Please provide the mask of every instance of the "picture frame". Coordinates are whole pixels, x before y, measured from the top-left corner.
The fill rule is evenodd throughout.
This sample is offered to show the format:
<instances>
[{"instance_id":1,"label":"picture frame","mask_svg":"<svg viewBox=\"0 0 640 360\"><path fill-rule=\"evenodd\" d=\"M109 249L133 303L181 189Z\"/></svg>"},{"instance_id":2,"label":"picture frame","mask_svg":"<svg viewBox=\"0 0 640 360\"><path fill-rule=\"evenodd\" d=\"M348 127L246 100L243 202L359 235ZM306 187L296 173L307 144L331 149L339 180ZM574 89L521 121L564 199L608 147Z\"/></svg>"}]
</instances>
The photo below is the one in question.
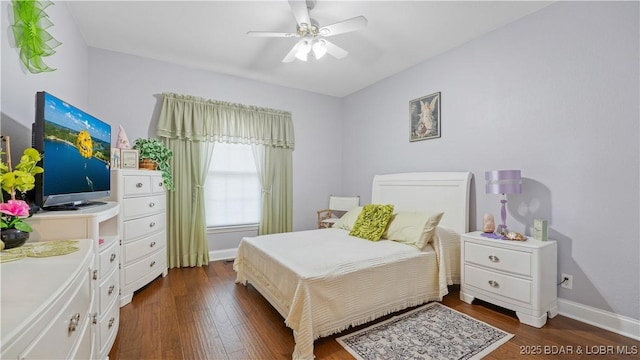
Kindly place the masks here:
<instances>
[{"instance_id":1,"label":"picture frame","mask_svg":"<svg viewBox=\"0 0 640 360\"><path fill-rule=\"evenodd\" d=\"M113 169L120 169L121 167L121 149L112 147L111 149L110 162L110 168Z\"/></svg>"},{"instance_id":2,"label":"picture frame","mask_svg":"<svg viewBox=\"0 0 640 360\"><path fill-rule=\"evenodd\" d=\"M410 119L410 142L437 138L441 138L441 118L440 114L441 92L437 92L409 101Z\"/></svg>"},{"instance_id":3,"label":"picture frame","mask_svg":"<svg viewBox=\"0 0 640 360\"><path fill-rule=\"evenodd\" d=\"M139 155L138 150L128 149L121 149L121 168L126 169L137 169L139 165Z\"/></svg>"}]
</instances>

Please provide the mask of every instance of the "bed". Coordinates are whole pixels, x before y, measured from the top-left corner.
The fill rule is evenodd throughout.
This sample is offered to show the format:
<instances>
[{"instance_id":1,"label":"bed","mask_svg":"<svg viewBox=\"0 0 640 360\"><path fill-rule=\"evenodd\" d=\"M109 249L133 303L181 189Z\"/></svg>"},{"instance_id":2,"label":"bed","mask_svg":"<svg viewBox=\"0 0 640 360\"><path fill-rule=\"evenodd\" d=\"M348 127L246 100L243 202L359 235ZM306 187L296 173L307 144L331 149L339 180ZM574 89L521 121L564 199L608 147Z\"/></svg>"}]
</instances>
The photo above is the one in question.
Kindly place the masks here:
<instances>
[{"instance_id":1,"label":"bed","mask_svg":"<svg viewBox=\"0 0 640 360\"><path fill-rule=\"evenodd\" d=\"M283 317L286 325L293 330L295 345L292 355L293 359L313 359L313 340L339 332L353 326L363 324L390 313L431 301L440 301L447 292L447 286L460 282L460 234L468 231L470 172L424 172L380 175L374 176L371 204L394 204L394 211L444 212L431 242L423 249L388 240L374 242L351 236L347 230L334 228L302 231L242 238L233 266L237 276L236 282L242 284L251 283Z\"/></svg>"}]
</instances>

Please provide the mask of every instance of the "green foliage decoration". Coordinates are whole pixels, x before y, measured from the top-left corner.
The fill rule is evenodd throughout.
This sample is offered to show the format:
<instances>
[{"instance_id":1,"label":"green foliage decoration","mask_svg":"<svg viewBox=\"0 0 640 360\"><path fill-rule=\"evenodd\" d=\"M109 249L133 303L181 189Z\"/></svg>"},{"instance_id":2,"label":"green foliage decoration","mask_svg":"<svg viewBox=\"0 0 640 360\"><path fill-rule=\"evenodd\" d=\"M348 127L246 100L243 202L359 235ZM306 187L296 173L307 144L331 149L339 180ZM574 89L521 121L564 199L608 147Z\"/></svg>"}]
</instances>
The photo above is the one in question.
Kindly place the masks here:
<instances>
[{"instance_id":1,"label":"green foliage decoration","mask_svg":"<svg viewBox=\"0 0 640 360\"><path fill-rule=\"evenodd\" d=\"M53 49L62 44L45 30L53 26L45 11L47 7L54 4L50 1L24 0L12 0L14 19L14 25L11 26L17 47L20 48L20 59L31 73L51 72L57 70L46 65L42 59L55 53Z\"/></svg>"},{"instance_id":2,"label":"green foliage decoration","mask_svg":"<svg viewBox=\"0 0 640 360\"><path fill-rule=\"evenodd\" d=\"M157 170L162 171L163 182L167 190L174 190L174 185L171 172L171 167L168 161L174 156L171 150L158 140L154 138L139 138L134 141L133 149L138 149L140 159L148 159L157 163Z\"/></svg>"},{"instance_id":3,"label":"green foliage decoration","mask_svg":"<svg viewBox=\"0 0 640 360\"><path fill-rule=\"evenodd\" d=\"M5 162L0 161L0 187L6 192L11 195L12 199L15 198L16 190L23 194L33 189L35 185L35 175L43 172L43 168L36 164L41 160L41 156L39 152L31 147L24 150L24 151L19 162L12 171Z\"/></svg>"}]
</instances>

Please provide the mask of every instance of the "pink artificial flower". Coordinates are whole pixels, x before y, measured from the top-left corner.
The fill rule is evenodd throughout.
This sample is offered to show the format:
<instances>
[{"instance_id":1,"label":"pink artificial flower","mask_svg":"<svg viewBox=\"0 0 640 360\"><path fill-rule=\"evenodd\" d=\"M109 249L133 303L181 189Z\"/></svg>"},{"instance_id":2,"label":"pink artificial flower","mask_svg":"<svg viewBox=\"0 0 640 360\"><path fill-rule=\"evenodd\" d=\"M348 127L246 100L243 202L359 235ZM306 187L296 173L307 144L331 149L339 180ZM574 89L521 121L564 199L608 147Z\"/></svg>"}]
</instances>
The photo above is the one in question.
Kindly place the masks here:
<instances>
[{"instance_id":1,"label":"pink artificial flower","mask_svg":"<svg viewBox=\"0 0 640 360\"><path fill-rule=\"evenodd\" d=\"M12 216L21 217L25 217L29 216L29 205L25 201L21 200L8 200L7 203L0 203L0 212Z\"/></svg>"}]
</instances>

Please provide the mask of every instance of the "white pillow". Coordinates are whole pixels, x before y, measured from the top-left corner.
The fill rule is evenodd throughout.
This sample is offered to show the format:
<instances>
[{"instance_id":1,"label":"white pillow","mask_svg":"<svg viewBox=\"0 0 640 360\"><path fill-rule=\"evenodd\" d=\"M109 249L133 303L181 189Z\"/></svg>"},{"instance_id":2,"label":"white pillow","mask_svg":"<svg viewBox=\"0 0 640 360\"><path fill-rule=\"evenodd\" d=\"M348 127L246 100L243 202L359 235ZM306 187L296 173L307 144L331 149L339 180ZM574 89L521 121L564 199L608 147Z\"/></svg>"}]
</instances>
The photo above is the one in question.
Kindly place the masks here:
<instances>
[{"instance_id":1,"label":"white pillow","mask_svg":"<svg viewBox=\"0 0 640 360\"><path fill-rule=\"evenodd\" d=\"M359 215L363 208L363 206L358 206L351 209L344 215L338 220L334 223L333 228L337 228L346 230L351 231Z\"/></svg>"},{"instance_id":2,"label":"white pillow","mask_svg":"<svg viewBox=\"0 0 640 360\"><path fill-rule=\"evenodd\" d=\"M383 238L414 246L422 250L431 240L438 224L443 215L443 212L437 213L414 212L408 211L401 211L393 215L386 232L383 234Z\"/></svg>"}]
</instances>

